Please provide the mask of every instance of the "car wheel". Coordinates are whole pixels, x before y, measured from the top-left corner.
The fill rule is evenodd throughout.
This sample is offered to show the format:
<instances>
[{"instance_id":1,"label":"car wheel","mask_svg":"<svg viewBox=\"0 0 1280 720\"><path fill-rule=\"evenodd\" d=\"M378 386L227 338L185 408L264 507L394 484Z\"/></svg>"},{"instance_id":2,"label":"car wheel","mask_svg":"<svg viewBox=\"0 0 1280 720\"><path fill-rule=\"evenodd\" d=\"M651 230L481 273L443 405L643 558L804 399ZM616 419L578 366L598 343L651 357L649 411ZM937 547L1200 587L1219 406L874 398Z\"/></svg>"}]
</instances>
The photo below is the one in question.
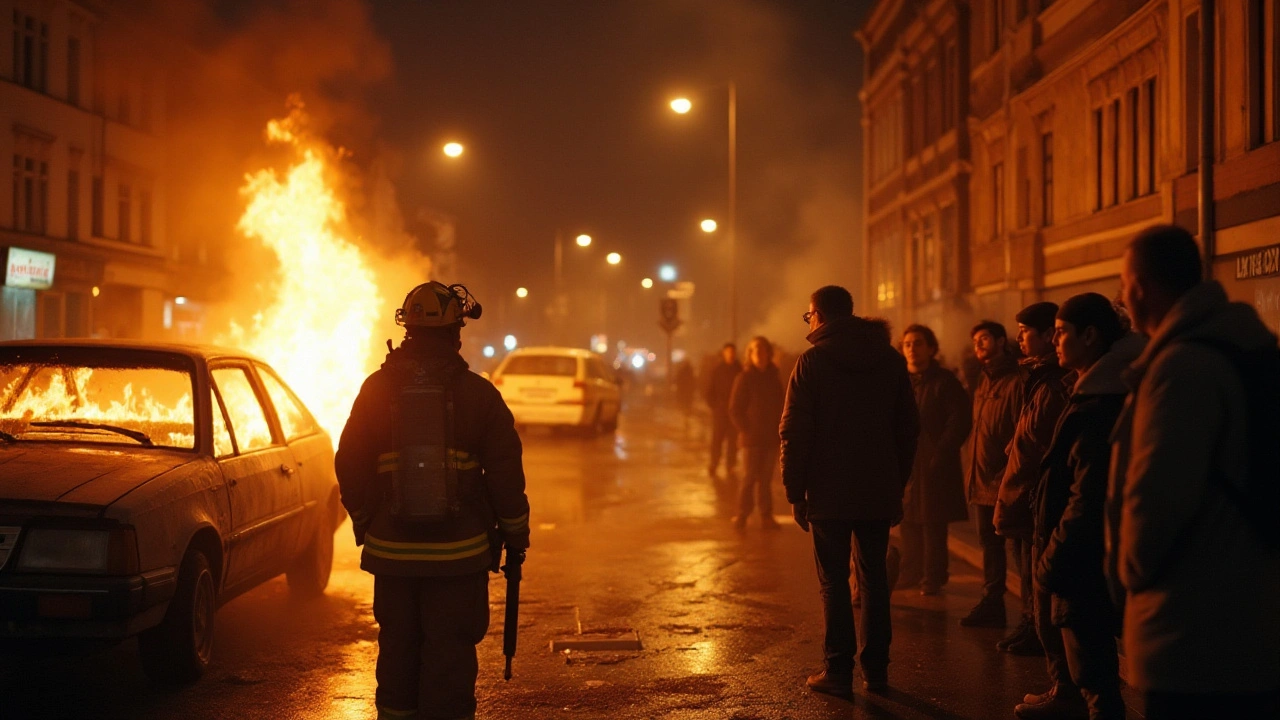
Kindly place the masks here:
<instances>
[{"instance_id":1,"label":"car wheel","mask_svg":"<svg viewBox=\"0 0 1280 720\"><path fill-rule=\"evenodd\" d=\"M192 549L188 551L180 570L177 588L161 624L142 633L138 638L139 650L144 670L151 679L160 684L187 684L198 680L207 668L211 657L216 606L216 585L207 559L201 551Z\"/></svg>"},{"instance_id":2,"label":"car wheel","mask_svg":"<svg viewBox=\"0 0 1280 720\"><path fill-rule=\"evenodd\" d=\"M322 595L330 579L333 558L334 534L325 523L318 523L312 541L287 571L286 578L291 591L299 596L312 597Z\"/></svg>"}]
</instances>

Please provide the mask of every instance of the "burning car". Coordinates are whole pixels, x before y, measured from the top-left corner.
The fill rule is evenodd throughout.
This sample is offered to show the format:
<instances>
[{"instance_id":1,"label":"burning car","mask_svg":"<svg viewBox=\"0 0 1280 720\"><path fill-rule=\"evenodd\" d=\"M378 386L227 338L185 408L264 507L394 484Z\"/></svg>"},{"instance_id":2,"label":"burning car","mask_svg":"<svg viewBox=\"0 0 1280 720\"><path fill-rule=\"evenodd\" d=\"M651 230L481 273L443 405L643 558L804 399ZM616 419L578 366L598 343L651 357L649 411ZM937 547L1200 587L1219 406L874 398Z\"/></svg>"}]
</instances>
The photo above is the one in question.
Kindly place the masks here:
<instances>
[{"instance_id":1,"label":"burning car","mask_svg":"<svg viewBox=\"0 0 1280 720\"><path fill-rule=\"evenodd\" d=\"M267 364L243 353L218 348L93 341L0 342L0 642L11 645L117 640L136 635L144 669L156 681L178 683L197 680L211 660L214 610L229 599L283 573L292 591L317 596L328 586L335 531L344 518L339 500L330 439L300 400Z\"/></svg>"}]
</instances>

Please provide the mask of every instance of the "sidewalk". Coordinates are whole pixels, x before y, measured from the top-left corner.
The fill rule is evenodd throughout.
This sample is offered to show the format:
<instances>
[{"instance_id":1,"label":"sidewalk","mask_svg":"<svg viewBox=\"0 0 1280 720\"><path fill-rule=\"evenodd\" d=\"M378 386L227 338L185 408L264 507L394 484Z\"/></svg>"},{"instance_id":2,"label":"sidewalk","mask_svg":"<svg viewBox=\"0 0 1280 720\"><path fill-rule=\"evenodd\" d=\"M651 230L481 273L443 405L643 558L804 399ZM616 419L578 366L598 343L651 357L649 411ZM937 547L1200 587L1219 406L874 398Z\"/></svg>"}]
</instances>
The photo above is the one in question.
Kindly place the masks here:
<instances>
[{"instance_id":1,"label":"sidewalk","mask_svg":"<svg viewBox=\"0 0 1280 720\"><path fill-rule=\"evenodd\" d=\"M948 548L951 553L967 563L979 569L983 568L982 549L972 521L950 523L948 530ZM1021 588L1020 577L1016 570L1016 565L1010 556L1006 582L1007 589L1014 597L1021 598Z\"/></svg>"}]
</instances>

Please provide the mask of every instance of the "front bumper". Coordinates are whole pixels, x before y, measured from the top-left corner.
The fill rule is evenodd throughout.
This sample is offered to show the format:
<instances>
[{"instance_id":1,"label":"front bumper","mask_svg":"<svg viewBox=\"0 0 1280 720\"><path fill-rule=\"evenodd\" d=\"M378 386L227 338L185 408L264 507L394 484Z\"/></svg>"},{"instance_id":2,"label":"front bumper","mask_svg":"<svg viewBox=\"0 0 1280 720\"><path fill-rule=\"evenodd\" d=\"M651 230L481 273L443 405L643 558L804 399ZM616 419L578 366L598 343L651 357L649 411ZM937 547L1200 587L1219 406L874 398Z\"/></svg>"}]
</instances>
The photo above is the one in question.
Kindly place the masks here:
<instances>
[{"instance_id":1,"label":"front bumper","mask_svg":"<svg viewBox=\"0 0 1280 720\"><path fill-rule=\"evenodd\" d=\"M0 572L0 639L118 639L134 635L158 624L162 621L177 584L177 570L171 567L125 577L102 577Z\"/></svg>"},{"instance_id":2,"label":"front bumper","mask_svg":"<svg viewBox=\"0 0 1280 720\"><path fill-rule=\"evenodd\" d=\"M577 404L527 404L509 403L508 406L514 417L516 423L522 425L582 426L588 419L585 405Z\"/></svg>"}]
</instances>

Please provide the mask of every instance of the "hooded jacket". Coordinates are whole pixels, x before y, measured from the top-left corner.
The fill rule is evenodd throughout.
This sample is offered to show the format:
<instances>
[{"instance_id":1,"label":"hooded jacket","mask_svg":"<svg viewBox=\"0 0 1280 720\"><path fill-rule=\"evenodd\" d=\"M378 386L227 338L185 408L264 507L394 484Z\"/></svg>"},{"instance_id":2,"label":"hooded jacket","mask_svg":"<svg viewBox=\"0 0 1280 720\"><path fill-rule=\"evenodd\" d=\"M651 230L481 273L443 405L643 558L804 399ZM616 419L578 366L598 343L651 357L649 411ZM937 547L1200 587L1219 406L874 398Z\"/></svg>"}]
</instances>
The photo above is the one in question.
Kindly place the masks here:
<instances>
[{"instance_id":1,"label":"hooded jacket","mask_svg":"<svg viewBox=\"0 0 1280 720\"><path fill-rule=\"evenodd\" d=\"M1223 353L1196 340L1232 344L1245 352L1277 343L1251 306L1229 301L1218 282L1204 282L1179 298L1130 370L1129 384L1135 388L1116 427L1109 503L1111 563L1127 596L1124 611L1124 640L1130 683L1141 690L1190 693L1239 693L1275 690L1280 684L1280 556L1264 547L1237 507L1220 488L1221 483L1244 484L1248 470L1247 390L1234 366Z\"/></svg>"},{"instance_id":2,"label":"hooded jacket","mask_svg":"<svg viewBox=\"0 0 1280 720\"><path fill-rule=\"evenodd\" d=\"M789 503L807 502L809 519L866 520L895 520L901 517L903 492L910 476L920 428L919 417L904 358L891 347L886 323L853 316L824 323L806 338L814 345L800 356L790 378L780 429L782 477Z\"/></svg>"},{"instance_id":3,"label":"hooded jacket","mask_svg":"<svg viewBox=\"0 0 1280 720\"><path fill-rule=\"evenodd\" d=\"M730 416L739 434L739 445L743 447L774 445L778 442L778 428L785 398L785 392L777 367L771 364L762 370L753 364L738 374L734 382L730 403Z\"/></svg>"},{"instance_id":4,"label":"hooded jacket","mask_svg":"<svg viewBox=\"0 0 1280 720\"><path fill-rule=\"evenodd\" d=\"M961 449L970 431L972 421L970 400L960 381L953 373L934 362L921 373L910 375L920 419L921 429L910 480L904 496L904 522L919 523L945 523L967 519L968 513L964 492L964 477L961 464Z\"/></svg>"},{"instance_id":5,"label":"hooded jacket","mask_svg":"<svg viewBox=\"0 0 1280 720\"><path fill-rule=\"evenodd\" d=\"M1040 558L1034 571L1037 583L1052 595L1052 617L1055 624L1097 623L1118 630L1118 618L1107 591L1103 566L1104 544L1104 509L1112 448L1109 439L1128 391L1123 375L1129 364L1139 356L1146 342L1142 336L1130 333L1119 340L1071 385L1069 399L1041 465L1042 473L1035 491L1035 542ZM1058 381L1065 389L1073 376Z\"/></svg>"},{"instance_id":6,"label":"hooded jacket","mask_svg":"<svg viewBox=\"0 0 1280 720\"><path fill-rule=\"evenodd\" d=\"M966 477L966 492L968 503L978 505L995 505L1008 460L1008 446L1013 438L1019 414L1023 406L1026 373L1013 356L1007 352L983 366L982 377L973 400L973 428L969 442L970 465Z\"/></svg>"},{"instance_id":7,"label":"hooded jacket","mask_svg":"<svg viewBox=\"0 0 1280 720\"><path fill-rule=\"evenodd\" d=\"M1008 448L1008 460L999 488L994 519L995 528L1003 535L1029 537L1034 529L1031 495L1040 478L1040 466L1068 400L1069 386L1064 381L1069 372L1059 366L1055 352L1046 357L1024 359L1021 363L1026 376L1024 393L1025 401L1018 415L1013 438Z\"/></svg>"},{"instance_id":8,"label":"hooded jacket","mask_svg":"<svg viewBox=\"0 0 1280 720\"><path fill-rule=\"evenodd\" d=\"M343 504L352 518L357 544L363 544L361 568L371 573L405 576L443 576L482 572L491 566L491 534L499 532L508 548L527 548L529 543L529 509L522 466L522 446L512 416L496 387L470 371L455 348L437 342L411 338L390 353L380 369L366 379L355 401L334 458ZM453 445L448 456L457 471L460 512L448 522L429 525L406 522L391 515L386 501L398 455L395 406L402 377L417 365L443 377L452 394L454 409Z\"/></svg>"}]
</instances>

